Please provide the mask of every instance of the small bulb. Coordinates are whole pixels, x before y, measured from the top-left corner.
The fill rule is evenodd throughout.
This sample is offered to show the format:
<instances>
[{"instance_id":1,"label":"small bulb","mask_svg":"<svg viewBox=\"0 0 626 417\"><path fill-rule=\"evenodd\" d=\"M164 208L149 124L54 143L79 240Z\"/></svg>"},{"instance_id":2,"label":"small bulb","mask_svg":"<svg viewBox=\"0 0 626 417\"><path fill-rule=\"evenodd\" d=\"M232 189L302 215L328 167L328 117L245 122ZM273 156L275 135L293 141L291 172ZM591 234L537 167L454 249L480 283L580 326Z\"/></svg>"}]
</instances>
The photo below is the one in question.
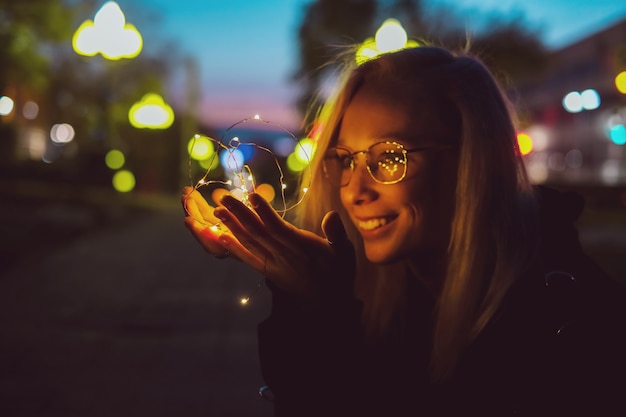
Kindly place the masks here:
<instances>
[{"instance_id":1,"label":"small bulb","mask_svg":"<svg viewBox=\"0 0 626 417\"><path fill-rule=\"evenodd\" d=\"M303 193L307 193L309 189L307 188L309 187L305 187L302 189Z\"/></svg>"},{"instance_id":2,"label":"small bulb","mask_svg":"<svg viewBox=\"0 0 626 417\"><path fill-rule=\"evenodd\" d=\"M282 185L281 183L281 187L284 191L287 187L287 185L283 183Z\"/></svg>"},{"instance_id":3,"label":"small bulb","mask_svg":"<svg viewBox=\"0 0 626 417\"><path fill-rule=\"evenodd\" d=\"M246 298L242 298L240 301L241 304L244 305L248 304L248 303L250 299L249 297L244 297Z\"/></svg>"},{"instance_id":4,"label":"small bulb","mask_svg":"<svg viewBox=\"0 0 626 417\"><path fill-rule=\"evenodd\" d=\"M219 231L220 229L220 227L216 224L214 225L213 225L209 228L213 231Z\"/></svg>"},{"instance_id":5,"label":"small bulb","mask_svg":"<svg viewBox=\"0 0 626 417\"><path fill-rule=\"evenodd\" d=\"M259 120L260 119L260 115L259 114L255 114L254 119Z\"/></svg>"},{"instance_id":6,"label":"small bulb","mask_svg":"<svg viewBox=\"0 0 626 417\"><path fill-rule=\"evenodd\" d=\"M198 181L198 185L203 185L205 184L205 180L204 179L201 179Z\"/></svg>"},{"instance_id":7,"label":"small bulb","mask_svg":"<svg viewBox=\"0 0 626 417\"><path fill-rule=\"evenodd\" d=\"M232 180L228 180L227 182L226 180L226 185L232 185L233 184Z\"/></svg>"}]
</instances>

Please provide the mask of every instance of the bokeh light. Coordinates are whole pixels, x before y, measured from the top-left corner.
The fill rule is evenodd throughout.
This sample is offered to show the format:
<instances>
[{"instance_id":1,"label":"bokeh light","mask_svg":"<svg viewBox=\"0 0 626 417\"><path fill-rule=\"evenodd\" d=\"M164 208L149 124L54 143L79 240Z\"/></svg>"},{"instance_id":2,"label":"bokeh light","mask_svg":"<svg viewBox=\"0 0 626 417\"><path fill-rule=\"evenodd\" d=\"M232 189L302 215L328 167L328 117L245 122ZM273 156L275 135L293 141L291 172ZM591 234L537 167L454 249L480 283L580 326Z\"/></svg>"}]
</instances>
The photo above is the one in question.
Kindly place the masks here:
<instances>
[{"instance_id":1,"label":"bokeh light","mask_svg":"<svg viewBox=\"0 0 626 417\"><path fill-rule=\"evenodd\" d=\"M230 149L220 152L220 161L223 168L228 171L238 171L242 170L245 161L243 153L238 149Z\"/></svg>"},{"instance_id":2,"label":"bokeh light","mask_svg":"<svg viewBox=\"0 0 626 417\"><path fill-rule=\"evenodd\" d=\"M601 100L597 91L593 89L587 89L582 92L574 91L570 92L564 96L562 104L566 111L573 113L577 113L583 110L595 110L600 106Z\"/></svg>"},{"instance_id":3,"label":"bokeh light","mask_svg":"<svg viewBox=\"0 0 626 417\"><path fill-rule=\"evenodd\" d=\"M99 11L95 15L94 20L88 20L82 23L74 34L72 41L72 45L76 53L86 56L93 56L100 52L106 58L110 60L117 60L121 58L134 58L141 52L143 44L143 40L141 35L134 25L126 23L124 15L119 5L113 1L109 1L103 5Z\"/></svg>"},{"instance_id":4,"label":"bokeh light","mask_svg":"<svg viewBox=\"0 0 626 417\"><path fill-rule=\"evenodd\" d=\"M115 173L112 179L112 183L115 190L119 192L129 192L133 190L136 184L135 177L133 173L127 170L120 170Z\"/></svg>"},{"instance_id":5,"label":"bokeh light","mask_svg":"<svg viewBox=\"0 0 626 417\"><path fill-rule=\"evenodd\" d=\"M626 94L626 71L619 72L615 79L615 84L618 91L623 94Z\"/></svg>"},{"instance_id":6,"label":"bokeh light","mask_svg":"<svg viewBox=\"0 0 626 417\"><path fill-rule=\"evenodd\" d=\"M50 131L50 137L53 142L59 144L66 144L72 141L75 135L75 131L72 125L65 123L57 124L53 125Z\"/></svg>"},{"instance_id":7,"label":"bokeh light","mask_svg":"<svg viewBox=\"0 0 626 417\"><path fill-rule=\"evenodd\" d=\"M599 107L601 102L599 94L596 90L592 89L586 89L581 93L582 105L585 110L594 110Z\"/></svg>"},{"instance_id":8,"label":"bokeh light","mask_svg":"<svg viewBox=\"0 0 626 417\"><path fill-rule=\"evenodd\" d=\"M565 95L563 99L563 106L565 110L571 113L577 113L582 111L583 107L582 98L579 92L574 91Z\"/></svg>"},{"instance_id":9,"label":"bokeh light","mask_svg":"<svg viewBox=\"0 0 626 417\"><path fill-rule=\"evenodd\" d=\"M125 163L125 156L120 150L114 149L108 152L105 156L105 163L107 167L113 170L121 169Z\"/></svg>"},{"instance_id":10,"label":"bokeh light","mask_svg":"<svg viewBox=\"0 0 626 417\"><path fill-rule=\"evenodd\" d=\"M215 148L213 142L209 137L202 135L197 134L189 140L187 148L190 157L198 161L203 161L208 159L212 157L215 152Z\"/></svg>"},{"instance_id":11,"label":"bokeh light","mask_svg":"<svg viewBox=\"0 0 626 417\"><path fill-rule=\"evenodd\" d=\"M407 48L411 48L421 46L418 42L413 40L409 40L405 30L397 19L389 18L384 21L382 25L378 28L374 37L367 38L359 47L356 52L355 59L358 65L375 58L381 54Z\"/></svg>"},{"instance_id":12,"label":"bokeh light","mask_svg":"<svg viewBox=\"0 0 626 417\"><path fill-rule=\"evenodd\" d=\"M257 194L261 195L264 199L270 203L272 203L275 197L276 192L273 186L267 183L263 183L256 186L255 191Z\"/></svg>"},{"instance_id":13,"label":"bokeh light","mask_svg":"<svg viewBox=\"0 0 626 417\"><path fill-rule=\"evenodd\" d=\"M622 145L626 144L626 126L622 124L621 124L613 126L610 130L609 135L612 142L618 145Z\"/></svg>"},{"instance_id":14,"label":"bokeh light","mask_svg":"<svg viewBox=\"0 0 626 417\"><path fill-rule=\"evenodd\" d=\"M310 162L314 152L314 143L312 139L308 138L303 138L305 139L300 140L294 150L295 156L298 160L306 165L308 165Z\"/></svg>"},{"instance_id":15,"label":"bokeh light","mask_svg":"<svg viewBox=\"0 0 626 417\"><path fill-rule=\"evenodd\" d=\"M128 116L131 125L137 128L162 129L166 129L170 127L174 120L174 113L171 107L167 105L161 96L155 93L148 93L142 97L140 101L131 106Z\"/></svg>"},{"instance_id":16,"label":"bokeh light","mask_svg":"<svg viewBox=\"0 0 626 417\"><path fill-rule=\"evenodd\" d=\"M1 98L0 96L0 115L5 116L10 114L13 110L14 106L14 102L10 97L6 96L2 96Z\"/></svg>"},{"instance_id":17,"label":"bokeh light","mask_svg":"<svg viewBox=\"0 0 626 417\"><path fill-rule=\"evenodd\" d=\"M518 146L522 155L526 155L530 153L533 149L533 142L531 137L529 133L525 132L519 132L517 135L517 140Z\"/></svg>"},{"instance_id":18,"label":"bokeh light","mask_svg":"<svg viewBox=\"0 0 626 417\"><path fill-rule=\"evenodd\" d=\"M24 118L31 120L35 119L38 116L39 112L39 108L38 104L32 101L27 101L24 105L22 111Z\"/></svg>"},{"instance_id":19,"label":"bokeh light","mask_svg":"<svg viewBox=\"0 0 626 417\"><path fill-rule=\"evenodd\" d=\"M406 32L399 21L392 18L390 18L385 20L381 26L377 31L375 35L375 40L376 48L382 53L398 50L405 47L408 37Z\"/></svg>"}]
</instances>

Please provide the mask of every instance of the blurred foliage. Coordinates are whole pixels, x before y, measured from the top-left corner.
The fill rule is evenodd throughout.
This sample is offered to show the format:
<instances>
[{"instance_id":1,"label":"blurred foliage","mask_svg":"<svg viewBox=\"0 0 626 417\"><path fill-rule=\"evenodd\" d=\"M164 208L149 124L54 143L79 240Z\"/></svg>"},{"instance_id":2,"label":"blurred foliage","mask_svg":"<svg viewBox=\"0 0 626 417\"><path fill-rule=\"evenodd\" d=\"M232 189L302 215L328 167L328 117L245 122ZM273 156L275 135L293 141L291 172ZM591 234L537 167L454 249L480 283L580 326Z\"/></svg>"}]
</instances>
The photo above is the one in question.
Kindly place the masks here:
<instances>
[{"instance_id":1,"label":"blurred foliage","mask_svg":"<svg viewBox=\"0 0 626 417\"><path fill-rule=\"evenodd\" d=\"M299 67L294 75L295 79L302 84L302 94L298 103L298 108L304 113L324 79L324 69L333 69L326 66L333 57L337 55L341 46L358 44L370 35L376 15L377 7L377 0L316 0L305 6L305 11L299 31Z\"/></svg>"},{"instance_id":2,"label":"blurred foliage","mask_svg":"<svg viewBox=\"0 0 626 417\"><path fill-rule=\"evenodd\" d=\"M0 54L4 63L0 68L0 91L4 91L7 86L15 84L25 84L38 91L44 89L48 83L48 57L42 53L42 45L66 41L72 37L72 21L73 15L71 9L66 6L62 0L30 0L26 1L0 0Z\"/></svg>"},{"instance_id":3,"label":"blurred foliage","mask_svg":"<svg viewBox=\"0 0 626 417\"><path fill-rule=\"evenodd\" d=\"M127 155L128 167L136 171L138 177L149 176L146 187L157 189L163 184L171 189L178 188L178 142L171 139L172 132L156 132L132 128L128 120L128 109L150 91L165 96L166 81L173 70L177 53L170 45L165 54L153 47L152 54L144 51L136 58L109 61L98 55L90 57L80 56L73 51L71 41L74 32L84 20L92 19L103 2L94 0L0 0L0 54L4 63L0 68L0 95L8 95L15 100L15 109L12 116L0 119L0 166L7 170L5 176L15 176L25 179L45 178L48 182L110 186L111 171L104 165L104 155L112 148L122 149ZM68 123L76 130L74 140L63 147L46 142L46 156L51 149L54 163L44 164L40 161L24 159L24 139L36 129L46 136L53 124ZM39 111L35 119L27 119L20 110L28 100L37 103ZM170 171L157 168L162 165L171 167ZM171 129L180 129L177 124ZM163 146L153 146L158 142Z\"/></svg>"},{"instance_id":4,"label":"blurred foliage","mask_svg":"<svg viewBox=\"0 0 626 417\"><path fill-rule=\"evenodd\" d=\"M314 0L305 6L299 33L299 66L294 75L294 80L301 84L302 92L297 105L303 115L310 116L305 112L315 105L326 78L336 70L342 54L372 36L383 21L390 17L398 19L403 25L409 37L429 44L446 47L455 50L467 50L481 58L502 83L510 85L541 71L547 66L547 50L540 40L538 34L525 26L523 16L506 17L498 16L485 17L484 29L469 35L464 27L466 18L451 8L442 6L426 10L422 0ZM476 20L480 20L481 16L471 16Z\"/></svg>"}]
</instances>

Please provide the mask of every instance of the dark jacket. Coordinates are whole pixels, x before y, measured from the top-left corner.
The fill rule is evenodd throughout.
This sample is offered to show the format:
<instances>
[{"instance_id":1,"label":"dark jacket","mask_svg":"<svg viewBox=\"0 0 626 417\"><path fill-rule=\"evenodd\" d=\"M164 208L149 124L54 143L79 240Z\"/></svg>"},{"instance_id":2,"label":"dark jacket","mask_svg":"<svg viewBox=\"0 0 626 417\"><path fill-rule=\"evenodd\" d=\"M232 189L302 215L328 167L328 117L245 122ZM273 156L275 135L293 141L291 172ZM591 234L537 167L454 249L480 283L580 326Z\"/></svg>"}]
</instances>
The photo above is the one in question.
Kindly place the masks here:
<instances>
[{"instance_id":1,"label":"dark jacket","mask_svg":"<svg viewBox=\"0 0 626 417\"><path fill-rule=\"evenodd\" d=\"M622 286L608 277L582 250L573 223L583 209L582 199L574 193L566 194L542 187L539 196L541 211L541 230L540 255L532 270L515 284L509 292L501 310L462 356L453 376L446 383L434 384L429 381L428 373L434 300L414 281L408 289L409 304L408 319L395 338L374 347L367 347L361 332L359 302L355 299L331 300L320 308L304 310L285 294L273 288L273 308L270 317L259 325L259 349L263 375L274 397L275 415L279 417L320 416L581 416L626 416L626 297Z\"/></svg>"}]
</instances>

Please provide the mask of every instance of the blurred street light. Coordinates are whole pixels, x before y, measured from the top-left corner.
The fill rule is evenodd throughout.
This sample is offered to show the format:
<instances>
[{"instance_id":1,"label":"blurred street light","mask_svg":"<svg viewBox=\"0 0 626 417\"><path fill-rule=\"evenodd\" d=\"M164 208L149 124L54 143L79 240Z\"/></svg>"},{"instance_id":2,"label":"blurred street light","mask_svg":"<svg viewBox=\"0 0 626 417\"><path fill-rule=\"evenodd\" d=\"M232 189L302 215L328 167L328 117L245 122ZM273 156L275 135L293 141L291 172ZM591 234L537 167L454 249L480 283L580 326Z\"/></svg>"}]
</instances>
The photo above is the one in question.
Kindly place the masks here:
<instances>
[{"instance_id":1,"label":"blurred street light","mask_svg":"<svg viewBox=\"0 0 626 417\"><path fill-rule=\"evenodd\" d=\"M581 93L577 91L573 91L565 95L562 102L564 109L571 113L577 113L586 110L594 110L598 108L601 102L600 97L597 91L593 89L586 89Z\"/></svg>"},{"instance_id":2,"label":"blurred street light","mask_svg":"<svg viewBox=\"0 0 626 417\"><path fill-rule=\"evenodd\" d=\"M623 94L626 94L626 71L622 71L616 76L615 80L615 84L618 91Z\"/></svg>"},{"instance_id":3,"label":"blurred street light","mask_svg":"<svg viewBox=\"0 0 626 417\"><path fill-rule=\"evenodd\" d=\"M14 106L14 102L10 97L6 96L2 96L1 98L0 96L0 115L5 116L10 114L13 110Z\"/></svg>"},{"instance_id":4,"label":"blurred street light","mask_svg":"<svg viewBox=\"0 0 626 417\"><path fill-rule=\"evenodd\" d=\"M76 53L86 56L93 56L100 52L106 59L113 60L117 60L121 58L134 58L141 52L143 44L142 36L135 26L126 22L125 17L119 5L113 1L109 1L103 5L101 9L97 12L93 20L88 20L82 23L73 36L72 44Z\"/></svg>"},{"instance_id":5,"label":"blurred street light","mask_svg":"<svg viewBox=\"0 0 626 417\"><path fill-rule=\"evenodd\" d=\"M162 129L166 129L170 127L174 120L174 113L171 107L165 103L163 99L160 95L153 93L148 93L138 102L131 107L128 115L131 125L137 128Z\"/></svg>"},{"instance_id":6,"label":"blurred street light","mask_svg":"<svg viewBox=\"0 0 626 417\"><path fill-rule=\"evenodd\" d=\"M357 64L361 64L378 56L384 53L392 52L397 50L419 46L418 42L408 39L408 35L399 21L392 18L385 20L376 32L375 36L371 38L367 38L361 45L357 51L356 56Z\"/></svg>"}]
</instances>

